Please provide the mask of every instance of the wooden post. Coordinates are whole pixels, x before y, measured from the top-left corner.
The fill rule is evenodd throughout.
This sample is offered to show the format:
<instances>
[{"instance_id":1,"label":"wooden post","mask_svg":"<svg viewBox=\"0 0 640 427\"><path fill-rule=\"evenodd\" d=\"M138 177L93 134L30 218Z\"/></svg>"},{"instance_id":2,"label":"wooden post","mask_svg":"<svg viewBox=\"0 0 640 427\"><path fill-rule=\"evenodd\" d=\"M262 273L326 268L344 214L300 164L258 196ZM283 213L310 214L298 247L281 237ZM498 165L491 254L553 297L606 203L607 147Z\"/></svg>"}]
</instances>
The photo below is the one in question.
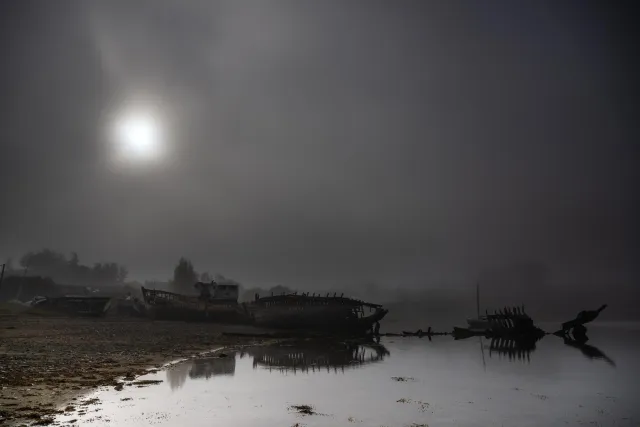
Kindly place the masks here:
<instances>
[{"instance_id":1,"label":"wooden post","mask_svg":"<svg viewBox=\"0 0 640 427\"><path fill-rule=\"evenodd\" d=\"M5 268L5 264L2 264L2 269L0 273L0 289L2 284Z\"/></svg>"}]
</instances>

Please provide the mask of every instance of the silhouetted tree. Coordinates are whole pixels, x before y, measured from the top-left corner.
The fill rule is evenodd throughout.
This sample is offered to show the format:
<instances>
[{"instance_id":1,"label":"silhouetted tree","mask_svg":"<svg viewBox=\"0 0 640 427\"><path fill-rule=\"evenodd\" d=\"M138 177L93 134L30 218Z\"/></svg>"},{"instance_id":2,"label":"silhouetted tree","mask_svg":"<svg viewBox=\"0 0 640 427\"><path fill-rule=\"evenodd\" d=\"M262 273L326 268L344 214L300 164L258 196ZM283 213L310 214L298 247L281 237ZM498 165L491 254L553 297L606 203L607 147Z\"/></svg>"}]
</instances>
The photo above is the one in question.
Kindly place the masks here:
<instances>
[{"instance_id":1,"label":"silhouetted tree","mask_svg":"<svg viewBox=\"0 0 640 427\"><path fill-rule=\"evenodd\" d=\"M67 261L63 254L58 253L49 249L43 249L42 251L36 252L28 252L21 257L20 264L23 268L28 268L28 273L31 275L35 275L54 278L62 278L66 279L69 271Z\"/></svg>"},{"instance_id":2,"label":"silhouetted tree","mask_svg":"<svg viewBox=\"0 0 640 427\"><path fill-rule=\"evenodd\" d=\"M113 283L118 283L119 273L119 268L118 264L114 263L96 263L93 268L93 272L94 280L96 284L101 285Z\"/></svg>"},{"instance_id":3,"label":"silhouetted tree","mask_svg":"<svg viewBox=\"0 0 640 427\"><path fill-rule=\"evenodd\" d=\"M203 272L200 276L200 281L204 283L209 283L213 280L208 272Z\"/></svg>"},{"instance_id":4,"label":"silhouetted tree","mask_svg":"<svg viewBox=\"0 0 640 427\"><path fill-rule=\"evenodd\" d=\"M172 286L178 291L192 290L193 286L198 280L198 276L191 262L182 256L179 261L177 266L175 267L173 281Z\"/></svg>"}]
</instances>

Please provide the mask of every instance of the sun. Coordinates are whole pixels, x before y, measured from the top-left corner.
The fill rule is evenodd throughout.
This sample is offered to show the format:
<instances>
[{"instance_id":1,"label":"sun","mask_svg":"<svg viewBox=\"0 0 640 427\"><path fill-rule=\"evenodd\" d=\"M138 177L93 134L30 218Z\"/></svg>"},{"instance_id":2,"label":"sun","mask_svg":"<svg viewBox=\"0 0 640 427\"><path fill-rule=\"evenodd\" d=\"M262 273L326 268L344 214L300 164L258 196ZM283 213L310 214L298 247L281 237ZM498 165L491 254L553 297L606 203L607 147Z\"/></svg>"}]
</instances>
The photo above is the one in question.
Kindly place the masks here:
<instances>
[{"instance_id":1,"label":"sun","mask_svg":"<svg viewBox=\"0 0 640 427\"><path fill-rule=\"evenodd\" d=\"M115 123L114 136L119 150L119 154L123 160L134 161L142 161L156 159L161 155L161 130L159 122L152 114L143 112L132 112L124 115L118 118Z\"/></svg>"}]
</instances>

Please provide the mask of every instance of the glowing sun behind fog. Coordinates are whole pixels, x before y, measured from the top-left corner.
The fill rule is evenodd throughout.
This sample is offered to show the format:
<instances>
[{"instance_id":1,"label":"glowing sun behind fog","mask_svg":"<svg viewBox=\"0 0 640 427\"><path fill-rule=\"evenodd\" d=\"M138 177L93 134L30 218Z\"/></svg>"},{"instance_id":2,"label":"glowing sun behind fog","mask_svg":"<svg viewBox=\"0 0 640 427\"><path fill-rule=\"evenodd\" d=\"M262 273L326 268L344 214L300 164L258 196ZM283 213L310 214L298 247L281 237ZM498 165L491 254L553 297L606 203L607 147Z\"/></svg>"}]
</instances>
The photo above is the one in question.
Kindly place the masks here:
<instances>
[{"instance_id":1,"label":"glowing sun behind fog","mask_svg":"<svg viewBox=\"0 0 640 427\"><path fill-rule=\"evenodd\" d=\"M112 134L117 156L120 161L135 163L142 163L161 159L163 152L163 143L161 123L152 113L143 111L135 111L124 113L116 118L113 125Z\"/></svg>"}]
</instances>

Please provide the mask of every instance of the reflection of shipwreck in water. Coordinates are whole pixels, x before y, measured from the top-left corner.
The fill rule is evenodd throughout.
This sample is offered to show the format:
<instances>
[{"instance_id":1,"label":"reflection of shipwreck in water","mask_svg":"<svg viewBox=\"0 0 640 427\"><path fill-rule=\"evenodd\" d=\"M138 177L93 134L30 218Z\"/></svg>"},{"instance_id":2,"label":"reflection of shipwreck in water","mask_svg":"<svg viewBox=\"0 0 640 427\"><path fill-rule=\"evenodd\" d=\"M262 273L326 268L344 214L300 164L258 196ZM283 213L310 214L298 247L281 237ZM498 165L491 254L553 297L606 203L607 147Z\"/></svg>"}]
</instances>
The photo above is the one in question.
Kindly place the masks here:
<instances>
[{"instance_id":1,"label":"reflection of shipwreck in water","mask_svg":"<svg viewBox=\"0 0 640 427\"><path fill-rule=\"evenodd\" d=\"M168 368L166 372L167 379L171 389L174 390L181 388L185 384L192 362L182 362Z\"/></svg>"},{"instance_id":2,"label":"reflection of shipwreck in water","mask_svg":"<svg viewBox=\"0 0 640 427\"><path fill-rule=\"evenodd\" d=\"M235 355L232 354L226 357L216 357L195 359L189 372L189 377L193 379L198 378L204 378L208 379L214 376L226 375L231 376L235 374L236 360Z\"/></svg>"},{"instance_id":3,"label":"reflection of shipwreck in water","mask_svg":"<svg viewBox=\"0 0 640 427\"><path fill-rule=\"evenodd\" d=\"M479 330L460 328L454 328L453 334L455 339L465 339L474 336L483 336L490 340L489 352L490 356L494 353L507 358L512 361L519 360L525 362L530 362L530 354L536 349L536 344L546 333L536 326L531 318L525 311L523 306L519 307L506 308L485 316L487 326L487 330Z\"/></svg>"},{"instance_id":4,"label":"reflection of shipwreck in water","mask_svg":"<svg viewBox=\"0 0 640 427\"><path fill-rule=\"evenodd\" d=\"M539 337L531 339L513 339L507 338L495 337L490 340L489 353L490 356L495 353L500 357L505 357L512 361L530 362L530 355L536 348L536 344L541 338Z\"/></svg>"},{"instance_id":5,"label":"reflection of shipwreck in water","mask_svg":"<svg viewBox=\"0 0 640 427\"><path fill-rule=\"evenodd\" d=\"M381 361L389 354L388 350L380 344L367 344L342 342L338 343L318 342L312 342L286 346L269 346L252 348L246 352L254 358L253 363L253 368L261 367L283 371L320 372L320 371L335 372L351 368L360 367L364 365Z\"/></svg>"},{"instance_id":6,"label":"reflection of shipwreck in water","mask_svg":"<svg viewBox=\"0 0 640 427\"><path fill-rule=\"evenodd\" d=\"M599 349L594 346L586 344L589 339L587 335L587 329L585 324L589 323L596 319L603 310L608 306L604 304L596 310L583 310L573 319L562 324L562 328L554 333L554 335L561 337L565 345L575 348L580 350L585 357L591 360L596 359L604 360L612 366L616 366L615 362Z\"/></svg>"},{"instance_id":7,"label":"reflection of shipwreck in water","mask_svg":"<svg viewBox=\"0 0 640 427\"><path fill-rule=\"evenodd\" d=\"M565 345L575 348L581 351L584 357L591 360L600 359L606 361L610 365L614 367L616 366L615 361L614 361L598 348L594 346L586 344L586 342L574 339L567 335L563 339Z\"/></svg>"}]
</instances>

